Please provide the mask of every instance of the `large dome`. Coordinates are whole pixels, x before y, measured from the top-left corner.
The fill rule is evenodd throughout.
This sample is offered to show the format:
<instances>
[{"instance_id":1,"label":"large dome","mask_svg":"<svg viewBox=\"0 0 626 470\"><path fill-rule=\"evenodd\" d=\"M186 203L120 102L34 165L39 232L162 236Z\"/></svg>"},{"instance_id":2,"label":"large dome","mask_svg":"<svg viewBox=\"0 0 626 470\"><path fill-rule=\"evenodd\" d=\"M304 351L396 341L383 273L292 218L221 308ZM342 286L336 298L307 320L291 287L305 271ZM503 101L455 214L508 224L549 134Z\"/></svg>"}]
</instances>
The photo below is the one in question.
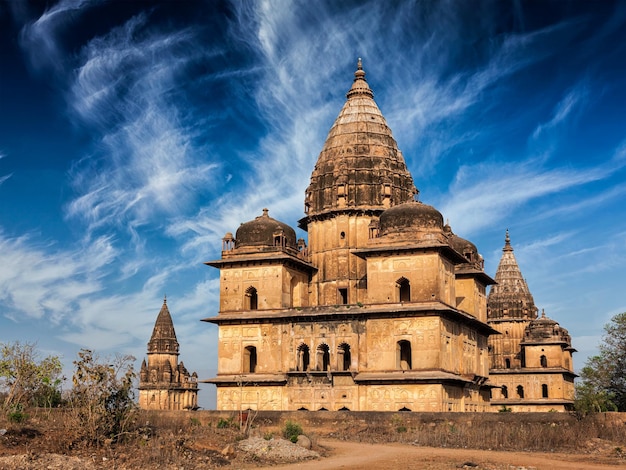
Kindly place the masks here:
<instances>
[{"instance_id":1,"label":"large dome","mask_svg":"<svg viewBox=\"0 0 626 470\"><path fill-rule=\"evenodd\" d=\"M268 209L263 209L263 215L256 217L254 220L241 224L236 233L235 240L235 248L250 247L276 246L276 242L275 237L281 234L285 241L285 246L296 249L296 234L293 228L286 224L268 216Z\"/></svg>"},{"instance_id":2,"label":"large dome","mask_svg":"<svg viewBox=\"0 0 626 470\"><path fill-rule=\"evenodd\" d=\"M432 231L443 232L443 217L441 213L432 206L418 202L412 201L392 207L384 211L380 217L380 236L395 234L409 234L417 232Z\"/></svg>"}]
</instances>

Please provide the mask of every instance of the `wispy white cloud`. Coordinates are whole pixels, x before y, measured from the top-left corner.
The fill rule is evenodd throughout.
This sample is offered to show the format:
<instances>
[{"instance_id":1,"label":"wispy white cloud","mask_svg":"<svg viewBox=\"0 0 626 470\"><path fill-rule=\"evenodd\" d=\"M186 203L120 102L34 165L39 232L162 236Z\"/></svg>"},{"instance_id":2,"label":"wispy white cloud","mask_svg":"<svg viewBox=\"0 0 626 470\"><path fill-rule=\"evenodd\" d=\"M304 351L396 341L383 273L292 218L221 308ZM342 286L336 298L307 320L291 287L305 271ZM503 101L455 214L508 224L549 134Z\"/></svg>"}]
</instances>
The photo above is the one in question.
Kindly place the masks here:
<instances>
[{"instance_id":1,"label":"wispy white cloud","mask_svg":"<svg viewBox=\"0 0 626 470\"><path fill-rule=\"evenodd\" d=\"M78 217L83 219L93 228L126 224L133 228L154 220L155 216L178 214L184 211L204 187L211 184L219 164L218 160L211 161L209 148L196 145L196 130L187 124L176 102L180 95L175 92L178 78L182 70L200 54L202 46L194 43L194 35L191 29L168 33L137 34L146 23L145 15L139 15L105 36L94 39L83 49L83 60L71 90L71 104L80 119L103 132L100 148L74 167L72 174L78 197L68 205L68 217Z\"/></svg>"},{"instance_id":2,"label":"wispy white cloud","mask_svg":"<svg viewBox=\"0 0 626 470\"><path fill-rule=\"evenodd\" d=\"M102 2L100 0L61 0L46 11L35 21L27 25L22 29L21 38L22 47L27 53L34 68L38 70L50 68L59 71L64 65L64 52L60 46L60 40L59 35L73 23L79 20L80 15L89 8Z\"/></svg>"},{"instance_id":3,"label":"wispy white cloud","mask_svg":"<svg viewBox=\"0 0 626 470\"><path fill-rule=\"evenodd\" d=\"M549 121L539 124L532 133L532 139L537 140L545 136L549 133L552 132L571 118L573 114L582 112L588 93L587 86L583 84L579 84L567 93L567 95L557 104Z\"/></svg>"},{"instance_id":4,"label":"wispy white cloud","mask_svg":"<svg viewBox=\"0 0 626 470\"><path fill-rule=\"evenodd\" d=\"M16 320L20 318L44 318L57 324L63 317L76 311L76 302L85 297L100 292L103 288L101 279L116 255L116 250L113 246L110 238L104 237L97 238L85 246L71 250L55 249L52 245L39 243L27 236L11 238L0 232L0 299L5 306L3 314Z\"/></svg>"},{"instance_id":5,"label":"wispy white cloud","mask_svg":"<svg viewBox=\"0 0 626 470\"><path fill-rule=\"evenodd\" d=\"M514 209L534 199L577 186L605 178L616 169L612 166L581 169L556 168L550 169L539 166L533 159L522 163L504 163L499 161L471 166L463 166L458 170L455 180L450 188L447 199L441 206L442 213L448 218L459 233L470 234L481 228L493 225Z\"/></svg>"},{"instance_id":6,"label":"wispy white cloud","mask_svg":"<svg viewBox=\"0 0 626 470\"><path fill-rule=\"evenodd\" d=\"M0 176L0 185L1 185L8 179L12 177L13 173L11 173L6 175Z\"/></svg>"}]
</instances>

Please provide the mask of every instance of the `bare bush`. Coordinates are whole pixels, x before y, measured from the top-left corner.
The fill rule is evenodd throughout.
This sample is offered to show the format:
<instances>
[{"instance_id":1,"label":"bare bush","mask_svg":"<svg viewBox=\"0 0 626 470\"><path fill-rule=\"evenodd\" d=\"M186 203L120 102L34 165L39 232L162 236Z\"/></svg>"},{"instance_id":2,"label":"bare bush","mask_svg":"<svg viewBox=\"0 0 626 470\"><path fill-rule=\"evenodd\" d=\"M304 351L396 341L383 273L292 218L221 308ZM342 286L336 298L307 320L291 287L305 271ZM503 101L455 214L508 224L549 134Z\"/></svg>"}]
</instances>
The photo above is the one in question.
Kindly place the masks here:
<instances>
[{"instance_id":1,"label":"bare bush","mask_svg":"<svg viewBox=\"0 0 626 470\"><path fill-rule=\"evenodd\" d=\"M75 419L77 427L75 429L81 440L94 444L99 444L115 441L126 434L135 429L137 410L135 399L133 382L136 376L133 366L134 357L130 356L116 356L110 360L102 360L90 350L83 349L78 354L78 360L73 362L76 368L73 377L73 385L68 402L71 414Z\"/></svg>"}]
</instances>

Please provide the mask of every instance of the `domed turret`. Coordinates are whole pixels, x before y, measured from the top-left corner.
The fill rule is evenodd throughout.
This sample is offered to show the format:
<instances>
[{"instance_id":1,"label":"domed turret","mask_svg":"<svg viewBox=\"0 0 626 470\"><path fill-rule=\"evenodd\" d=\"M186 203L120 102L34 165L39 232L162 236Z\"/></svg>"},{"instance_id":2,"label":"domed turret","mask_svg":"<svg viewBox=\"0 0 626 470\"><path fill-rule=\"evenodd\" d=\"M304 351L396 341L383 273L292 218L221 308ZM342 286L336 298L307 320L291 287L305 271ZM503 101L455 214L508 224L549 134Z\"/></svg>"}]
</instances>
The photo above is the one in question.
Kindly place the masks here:
<instances>
[{"instance_id":1,"label":"domed turret","mask_svg":"<svg viewBox=\"0 0 626 470\"><path fill-rule=\"evenodd\" d=\"M235 239L235 248L252 247L256 247L261 248L265 247L282 246L296 249L296 234L293 228L286 224L268 216L268 209L263 209L263 215L256 217L254 220L244 223L237 229Z\"/></svg>"},{"instance_id":2,"label":"domed turret","mask_svg":"<svg viewBox=\"0 0 626 470\"><path fill-rule=\"evenodd\" d=\"M425 232L437 232L441 233L443 230L443 217L441 213L432 206L418 202L409 202L392 207L386 210L382 213L379 220L380 228L380 237L397 234L409 235L414 234L409 238L414 238L416 233Z\"/></svg>"},{"instance_id":3,"label":"domed turret","mask_svg":"<svg viewBox=\"0 0 626 470\"><path fill-rule=\"evenodd\" d=\"M471 242L453 233L449 225L445 225L444 230L448 235L448 243L454 250L462 255L471 263L482 269L483 265L483 259L476 246Z\"/></svg>"},{"instance_id":4,"label":"domed turret","mask_svg":"<svg viewBox=\"0 0 626 470\"><path fill-rule=\"evenodd\" d=\"M545 311L542 310L542 316L530 322L526 328L524 343L528 344L533 343L544 343L564 342L570 345L571 343L571 339L567 330L559 325L559 323L554 320L549 318L545 315Z\"/></svg>"}]
</instances>

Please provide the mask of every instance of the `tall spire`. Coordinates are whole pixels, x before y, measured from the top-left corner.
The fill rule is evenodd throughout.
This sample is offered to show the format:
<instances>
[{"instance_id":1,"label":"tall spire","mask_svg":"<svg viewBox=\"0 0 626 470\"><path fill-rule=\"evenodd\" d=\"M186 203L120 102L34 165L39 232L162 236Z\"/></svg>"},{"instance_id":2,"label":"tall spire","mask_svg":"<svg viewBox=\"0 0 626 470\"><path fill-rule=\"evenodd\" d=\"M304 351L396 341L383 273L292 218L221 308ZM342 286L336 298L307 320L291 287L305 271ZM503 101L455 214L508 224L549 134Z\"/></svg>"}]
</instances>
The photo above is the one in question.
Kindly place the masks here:
<instances>
[{"instance_id":1,"label":"tall spire","mask_svg":"<svg viewBox=\"0 0 626 470\"><path fill-rule=\"evenodd\" d=\"M382 212L385 208L412 200L417 191L400 150L381 112L373 98L374 94L367 83L361 60L359 59L352 86L347 94L347 100L330 130L311 177L311 181L306 193L305 206L309 218L339 210L372 210Z\"/></svg>"},{"instance_id":2,"label":"tall spire","mask_svg":"<svg viewBox=\"0 0 626 470\"><path fill-rule=\"evenodd\" d=\"M497 269L495 279L497 284L492 287L488 297L488 319L504 319L508 318L529 319L537 318L537 310L532 296L514 255L514 251L510 241L509 232L507 228L505 238L505 243L502 256Z\"/></svg>"},{"instance_id":3,"label":"tall spire","mask_svg":"<svg viewBox=\"0 0 626 470\"><path fill-rule=\"evenodd\" d=\"M163 353L178 354L179 348L179 344L177 340L171 316L167 304L166 296L157 318L148 346L148 353Z\"/></svg>"}]
</instances>

